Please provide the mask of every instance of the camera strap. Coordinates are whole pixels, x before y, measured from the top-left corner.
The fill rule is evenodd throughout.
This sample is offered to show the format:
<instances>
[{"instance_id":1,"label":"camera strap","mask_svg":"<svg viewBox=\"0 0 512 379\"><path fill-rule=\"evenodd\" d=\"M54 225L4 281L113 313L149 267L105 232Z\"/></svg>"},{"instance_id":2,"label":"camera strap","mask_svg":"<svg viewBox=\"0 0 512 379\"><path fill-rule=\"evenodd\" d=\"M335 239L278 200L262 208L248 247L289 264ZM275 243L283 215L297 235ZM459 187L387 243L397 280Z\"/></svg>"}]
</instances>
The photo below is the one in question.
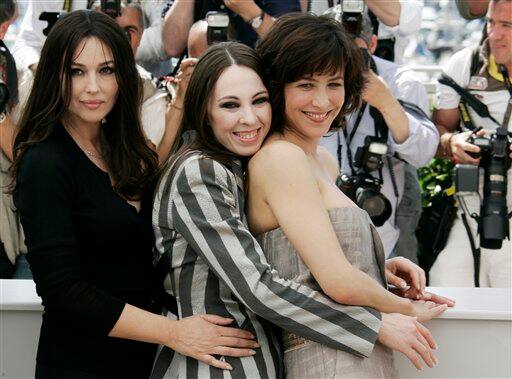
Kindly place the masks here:
<instances>
[{"instance_id":1,"label":"camera strap","mask_svg":"<svg viewBox=\"0 0 512 379\"><path fill-rule=\"evenodd\" d=\"M511 84L508 72L505 66L500 64L499 68L500 72L502 75L504 79L505 85L510 95L510 96L507 107L504 117L502 126L504 129L508 129L508 125L511 117L512 109L512 84Z\"/></svg>"},{"instance_id":2,"label":"camera strap","mask_svg":"<svg viewBox=\"0 0 512 379\"><path fill-rule=\"evenodd\" d=\"M475 287L479 287L480 260L481 251L480 247L477 248L468 220L468 215L469 211L468 210L465 202L462 196L455 195L460 205L461 213L461 218L467 234L469 241L473 259L474 267L474 281Z\"/></svg>"},{"instance_id":3,"label":"camera strap","mask_svg":"<svg viewBox=\"0 0 512 379\"><path fill-rule=\"evenodd\" d=\"M368 104L364 101L357 115L354 124L349 136L346 128L343 128L342 130L346 141L348 162L353 176L355 172L353 166L353 159L351 150L350 145L355 134L360 124L363 115ZM338 145L339 153L338 155L340 167L341 169L341 142L338 135Z\"/></svg>"},{"instance_id":4,"label":"camera strap","mask_svg":"<svg viewBox=\"0 0 512 379\"><path fill-rule=\"evenodd\" d=\"M72 8L72 0L64 0L63 7L63 11L67 12L71 12Z\"/></svg>"}]
</instances>

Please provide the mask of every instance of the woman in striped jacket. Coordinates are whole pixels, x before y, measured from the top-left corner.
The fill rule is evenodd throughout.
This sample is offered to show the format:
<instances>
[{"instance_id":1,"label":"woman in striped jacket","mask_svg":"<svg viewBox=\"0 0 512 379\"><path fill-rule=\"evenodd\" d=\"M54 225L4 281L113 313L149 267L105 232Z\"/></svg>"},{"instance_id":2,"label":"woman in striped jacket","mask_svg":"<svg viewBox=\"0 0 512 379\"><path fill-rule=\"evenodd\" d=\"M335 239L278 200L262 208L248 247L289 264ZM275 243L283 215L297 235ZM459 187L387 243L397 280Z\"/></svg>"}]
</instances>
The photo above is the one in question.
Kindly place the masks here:
<instances>
[{"instance_id":1,"label":"woman in striped jacket","mask_svg":"<svg viewBox=\"0 0 512 379\"><path fill-rule=\"evenodd\" d=\"M179 318L201 313L216 314L234 319L234 325L249 331L256 337L259 343L252 356L240 358L224 357L227 350L221 347L215 353L228 364L229 374L235 378L256 377L271 378L284 376L282 356L275 325L318 343L362 357L370 356L377 340L394 349L402 348L408 340L426 339L433 341L429 332L402 323L401 315L392 315L381 322L380 313L371 308L338 304L320 292L293 281L282 279L269 265L259 245L248 229L245 214L244 168L247 159L258 151L270 128L271 110L259 58L252 49L237 43L229 42L211 46L195 66L185 98L182 129L189 138L171 159L162 173L155 197L153 212L153 222L159 259L167 260L169 269L165 282L168 292L177 298ZM172 377L202 378L207 377L224 377L227 373L164 347L159 353L153 369L153 378Z\"/></svg>"}]
</instances>

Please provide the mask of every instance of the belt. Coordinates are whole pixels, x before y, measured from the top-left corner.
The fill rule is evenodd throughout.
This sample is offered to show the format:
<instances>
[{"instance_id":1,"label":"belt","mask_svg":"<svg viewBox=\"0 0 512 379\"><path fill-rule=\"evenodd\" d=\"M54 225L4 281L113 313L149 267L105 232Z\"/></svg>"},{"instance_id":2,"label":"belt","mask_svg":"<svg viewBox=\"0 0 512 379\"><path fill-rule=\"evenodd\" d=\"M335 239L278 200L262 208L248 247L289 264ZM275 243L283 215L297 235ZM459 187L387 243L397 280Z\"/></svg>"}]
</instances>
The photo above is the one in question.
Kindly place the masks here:
<instances>
[{"instance_id":1,"label":"belt","mask_svg":"<svg viewBox=\"0 0 512 379\"><path fill-rule=\"evenodd\" d=\"M302 337L290 332L284 331L283 334L283 348L285 353L289 351L301 348L312 342L312 341Z\"/></svg>"}]
</instances>

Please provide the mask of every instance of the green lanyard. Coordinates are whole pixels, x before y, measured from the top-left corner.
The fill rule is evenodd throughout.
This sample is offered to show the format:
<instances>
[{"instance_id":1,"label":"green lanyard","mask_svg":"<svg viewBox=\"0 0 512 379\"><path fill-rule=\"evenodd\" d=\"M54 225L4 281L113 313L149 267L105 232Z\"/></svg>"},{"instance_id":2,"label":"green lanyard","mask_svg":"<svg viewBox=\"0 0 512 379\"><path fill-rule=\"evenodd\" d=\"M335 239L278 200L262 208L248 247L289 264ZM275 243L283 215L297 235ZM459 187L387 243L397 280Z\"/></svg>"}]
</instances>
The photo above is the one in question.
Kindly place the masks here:
<instances>
[{"instance_id":1,"label":"green lanyard","mask_svg":"<svg viewBox=\"0 0 512 379\"><path fill-rule=\"evenodd\" d=\"M64 0L63 9L66 12L71 12L72 4L72 0Z\"/></svg>"}]
</instances>

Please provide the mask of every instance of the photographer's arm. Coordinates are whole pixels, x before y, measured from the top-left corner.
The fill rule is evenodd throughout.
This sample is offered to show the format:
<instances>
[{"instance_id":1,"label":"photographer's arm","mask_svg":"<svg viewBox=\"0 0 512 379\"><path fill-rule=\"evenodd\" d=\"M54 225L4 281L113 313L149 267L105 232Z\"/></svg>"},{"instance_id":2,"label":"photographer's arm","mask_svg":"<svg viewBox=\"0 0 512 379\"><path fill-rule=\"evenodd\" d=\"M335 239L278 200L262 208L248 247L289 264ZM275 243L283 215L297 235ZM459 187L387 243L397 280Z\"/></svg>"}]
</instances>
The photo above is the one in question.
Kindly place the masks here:
<instances>
[{"instance_id":1,"label":"photographer's arm","mask_svg":"<svg viewBox=\"0 0 512 379\"><path fill-rule=\"evenodd\" d=\"M247 22L258 16L262 15L262 9L252 0L224 0L224 3L230 10L239 15ZM264 37L272 27L276 19L267 13L263 12L263 22L259 27L254 29L259 37Z\"/></svg>"},{"instance_id":2,"label":"photographer's arm","mask_svg":"<svg viewBox=\"0 0 512 379\"><path fill-rule=\"evenodd\" d=\"M365 2L368 7L377 17L381 22L388 26L393 27L398 25L399 23L401 7L399 0L388 0L384 1L380 0L365 0Z\"/></svg>"},{"instance_id":3,"label":"photographer's arm","mask_svg":"<svg viewBox=\"0 0 512 379\"><path fill-rule=\"evenodd\" d=\"M3 122L0 122L0 149L2 150L9 160L13 161L13 150L14 140L16 136L18 128L9 115L6 114Z\"/></svg>"},{"instance_id":4,"label":"photographer's arm","mask_svg":"<svg viewBox=\"0 0 512 379\"><path fill-rule=\"evenodd\" d=\"M164 49L167 55L171 57L177 57L185 50L189 31L193 23L194 11L194 6L195 2L190 0L176 0L171 7L165 16L162 30L162 34Z\"/></svg>"},{"instance_id":5,"label":"photographer's arm","mask_svg":"<svg viewBox=\"0 0 512 379\"><path fill-rule=\"evenodd\" d=\"M183 60L180 65L180 69L176 77L170 80L176 84L175 96L168 105L165 117L165 129L162 139L157 148L157 152L160 164L164 164L172 150L176 145L182 119L185 95L192 72L197 62L197 58L188 58Z\"/></svg>"},{"instance_id":6,"label":"photographer's arm","mask_svg":"<svg viewBox=\"0 0 512 379\"><path fill-rule=\"evenodd\" d=\"M466 141L471 134L471 132L456 133L456 129L460 121L460 115L459 111L456 107L455 109L435 109L433 114L434 122L440 134L440 140L436 156L441 157L448 158L452 156L460 163L478 165L480 159L476 159L467 154L467 152L477 152L481 150L478 147ZM483 135L484 131L480 131L477 135Z\"/></svg>"},{"instance_id":7,"label":"photographer's arm","mask_svg":"<svg viewBox=\"0 0 512 379\"><path fill-rule=\"evenodd\" d=\"M398 144L403 143L409 136L409 121L405 112L398 100L394 97L386 83L371 70L366 73L367 84L363 93L363 100L365 101L370 105L376 108L381 112L392 135L394 140Z\"/></svg>"}]
</instances>

